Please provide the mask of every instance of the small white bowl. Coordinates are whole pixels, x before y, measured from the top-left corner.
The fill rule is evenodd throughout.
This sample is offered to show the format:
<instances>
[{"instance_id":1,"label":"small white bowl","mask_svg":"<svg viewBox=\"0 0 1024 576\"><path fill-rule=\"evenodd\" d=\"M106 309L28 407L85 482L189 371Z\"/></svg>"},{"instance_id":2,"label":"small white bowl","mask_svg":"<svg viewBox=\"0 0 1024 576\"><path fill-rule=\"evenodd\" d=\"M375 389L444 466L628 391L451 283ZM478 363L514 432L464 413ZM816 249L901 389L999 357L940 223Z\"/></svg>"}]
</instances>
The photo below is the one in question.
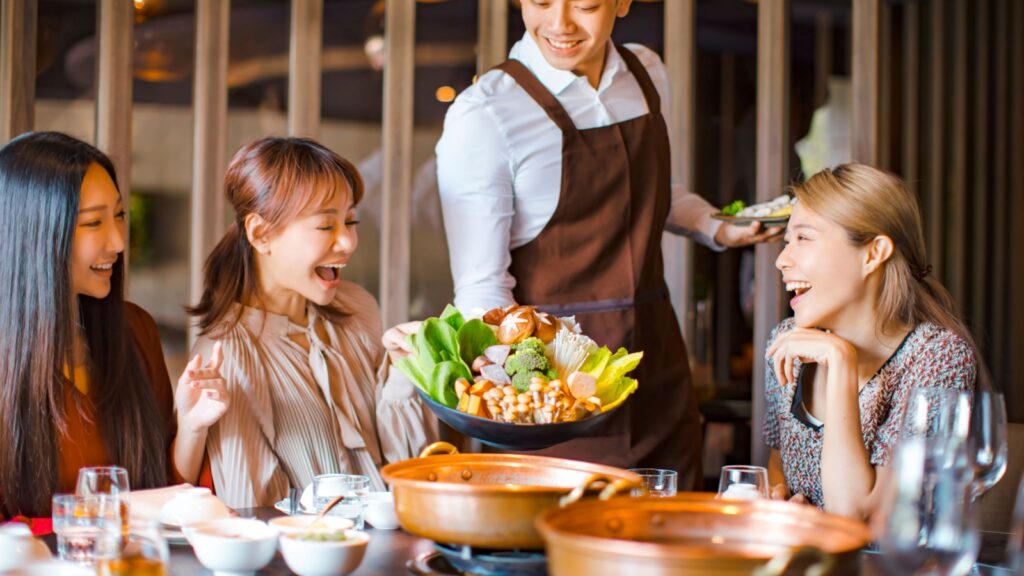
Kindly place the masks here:
<instances>
[{"instance_id":1,"label":"small white bowl","mask_svg":"<svg viewBox=\"0 0 1024 576\"><path fill-rule=\"evenodd\" d=\"M160 516L160 522L169 526L179 527L196 522L233 517L230 509L207 488L199 488L180 489L161 509Z\"/></svg>"},{"instance_id":2,"label":"small white bowl","mask_svg":"<svg viewBox=\"0 0 1024 576\"><path fill-rule=\"evenodd\" d=\"M304 516L285 516L273 518L269 522L270 525L278 530L282 535L308 532L310 528L317 520L316 516L306 515ZM323 529L329 531L345 531L353 528L354 524L351 520L338 516L325 516L319 520L319 526L323 526Z\"/></svg>"},{"instance_id":3,"label":"small white bowl","mask_svg":"<svg viewBox=\"0 0 1024 576\"><path fill-rule=\"evenodd\" d=\"M394 496L392 492L371 492L366 496L365 520L377 529L384 529L391 530L399 527L399 521L395 507Z\"/></svg>"},{"instance_id":4,"label":"small white bowl","mask_svg":"<svg viewBox=\"0 0 1024 576\"><path fill-rule=\"evenodd\" d=\"M296 539L294 534L282 536L280 541L282 554L289 569L301 576L327 576L346 575L356 570L364 558L370 537L366 532L350 530L346 532L347 540L335 542L311 541Z\"/></svg>"},{"instance_id":5,"label":"small white bowl","mask_svg":"<svg viewBox=\"0 0 1024 576\"><path fill-rule=\"evenodd\" d=\"M187 525L183 528L186 537L193 548L200 563L218 576L249 576L265 566L272 560L277 548L279 534L277 529L257 520L236 518L230 518L198 522Z\"/></svg>"},{"instance_id":6,"label":"small white bowl","mask_svg":"<svg viewBox=\"0 0 1024 576\"><path fill-rule=\"evenodd\" d=\"M94 576L96 572L92 569L72 563L60 560L51 559L39 562L31 563L12 570L3 572L3 576Z\"/></svg>"}]
</instances>

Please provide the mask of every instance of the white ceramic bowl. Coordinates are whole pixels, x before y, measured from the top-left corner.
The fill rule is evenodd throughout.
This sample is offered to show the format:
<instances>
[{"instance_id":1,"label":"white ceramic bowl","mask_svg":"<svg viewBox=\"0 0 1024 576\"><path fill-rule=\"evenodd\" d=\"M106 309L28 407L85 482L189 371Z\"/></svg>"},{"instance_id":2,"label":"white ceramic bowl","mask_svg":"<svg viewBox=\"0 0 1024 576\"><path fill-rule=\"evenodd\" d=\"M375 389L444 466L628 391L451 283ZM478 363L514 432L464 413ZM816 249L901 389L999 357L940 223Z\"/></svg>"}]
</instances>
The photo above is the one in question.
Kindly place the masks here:
<instances>
[{"instance_id":1,"label":"white ceramic bowl","mask_svg":"<svg viewBox=\"0 0 1024 576\"><path fill-rule=\"evenodd\" d=\"M395 529L399 527L399 520L396 512L393 493L389 492L370 492L366 498L365 520L376 529Z\"/></svg>"},{"instance_id":2,"label":"white ceramic bowl","mask_svg":"<svg viewBox=\"0 0 1024 576\"><path fill-rule=\"evenodd\" d=\"M189 488L178 491L161 509L160 522L169 526L179 527L196 522L233 517L230 509L207 488Z\"/></svg>"},{"instance_id":3,"label":"white ceramic bowl","mask_svg":"<svg viewBox=\"0 0 1024 576\"><path fill-rule=\"evenodd\" d=\"M295 516L287 516L277 517L270 520L269 524L277 529L282 535L307 532L313 524L317 522L316 516L309 515ZM318 526L323 526L323 529L331 531L343 531L352 529L355 525L351 520L338 516L324 516L320 521Z\"/></svg>"},{"instance_id":4,"label":"white ceramic bowl","mask_svg":"<svg viewBox=\"0 0 1024 576\"><path fill-rule=\"evenodd\" d=\"M310 541L296 539L294 534L282 536L280 542L282 554L289 569L301 576L332 576L349 574L357 569L362 561L370 538L366 532L350 530L346 532L347 540L336 542Z\"/></svg>"},{"instance_id":5,"label":"white ceramic bowl","mask_svg":"<svg viewBox=\"0 0 1024 576\"><path fill-rule=\"evenodd\" d=\"M53 559L29 564L7 571L2 572L2 576L95 576L95 570L69 562Z\"/></svg>"},{"instance_id":6,"label":"white ceramic bowl","mask_svg":"<svg viewBox=\"0 0 1024 576\"><path fill-rule=\"evenodd\" d=\"M200 563L218 576L248 576L267 565L272 559L277 549L279 533L277 529L257 520L236 518L230 518L198 522L186 525L183 529L186 537L193 548Z\"/></svg>"},{"instance_id":7,"label":"white ceramic bowl","mask_svg":"<svg viewBox=\"0 0 1024 576\"><path fill-rule=\"evenodd\" d=\"M0 525L0 572L11 570L36 562L45 561L51 559L52 555L49 549L43 541L33 537L28 526L18 522L13 522L8 524Z\"/></svg>"}]
</instances>

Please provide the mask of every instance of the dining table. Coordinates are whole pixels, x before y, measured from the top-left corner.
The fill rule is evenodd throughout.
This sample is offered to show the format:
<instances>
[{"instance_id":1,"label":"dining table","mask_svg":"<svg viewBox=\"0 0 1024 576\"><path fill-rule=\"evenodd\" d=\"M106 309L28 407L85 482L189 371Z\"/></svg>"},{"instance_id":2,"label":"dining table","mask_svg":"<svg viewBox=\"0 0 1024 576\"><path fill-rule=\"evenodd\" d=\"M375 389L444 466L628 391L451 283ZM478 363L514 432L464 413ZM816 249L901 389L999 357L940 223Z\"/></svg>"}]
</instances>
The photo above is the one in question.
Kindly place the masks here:
<instances>
[{"instance_id":1,"label":"dining table","mask_svg":"<svg viewBox=\"0 0 1024 576\"><path fill-rule=\"evenodd\" d=\"M412 535L400 529L390 530L375 529L368 526L366 530L370 539L365 557L353 576L394 576L415 575L408 567L411 560L434 551L434 542ZM1000 533L983 533L979 561L971 572L970 576L1013 576L1011 571L995 564L1001 562L1007 535ZM168 574L174 576L212 576L213 572L202 566L189 545L174 544L169 547L170 553ZM886 576L882 555L863 551L860 555L860 576ZM279 552L268 565L256 573L261 576L278 576L293 575ZM266 521L284 514L271 506L237 510L240 516L254 518ZM55 550L55 537L51 535L44 539L51 548Z\"/></svg>"}]
</instances>

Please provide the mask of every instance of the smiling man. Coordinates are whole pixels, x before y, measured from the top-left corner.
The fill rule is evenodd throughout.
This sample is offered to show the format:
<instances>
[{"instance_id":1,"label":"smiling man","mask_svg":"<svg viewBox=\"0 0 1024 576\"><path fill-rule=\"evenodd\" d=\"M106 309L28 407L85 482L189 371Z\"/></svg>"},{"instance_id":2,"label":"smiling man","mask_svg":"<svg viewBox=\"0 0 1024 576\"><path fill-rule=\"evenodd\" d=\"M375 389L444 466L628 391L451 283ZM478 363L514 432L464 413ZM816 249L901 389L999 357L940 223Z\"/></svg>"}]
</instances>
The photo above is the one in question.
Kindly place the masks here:
<instances>
[{"instance_id":1,"label":"smiling man","mask_svg":"<svg viewBox=\"0 0 1024 576\"><path fill-rule=\"evenodd\" d=\"M586 333L600 344L644 351L644 359L637 371L639 388L600 437L578 440L552 448L548 454L619 465L678 469L681 490L699 487L701 434L685 349L664 281L660 243L663 230L686 235L717 250L757 242L775 233L720 224L710 217L717 209L677 184L671 172L668 81L663 63L653 51L639 45L617 46L610 41L616 19L627 16L632 0L522 0L522 13L527 32L510 51L510 59L463 92L450 108L437 149L439 184L458 307L467 312L515 303L534 305L561 316L576 315Z\"/></svg>"}]
</instances>

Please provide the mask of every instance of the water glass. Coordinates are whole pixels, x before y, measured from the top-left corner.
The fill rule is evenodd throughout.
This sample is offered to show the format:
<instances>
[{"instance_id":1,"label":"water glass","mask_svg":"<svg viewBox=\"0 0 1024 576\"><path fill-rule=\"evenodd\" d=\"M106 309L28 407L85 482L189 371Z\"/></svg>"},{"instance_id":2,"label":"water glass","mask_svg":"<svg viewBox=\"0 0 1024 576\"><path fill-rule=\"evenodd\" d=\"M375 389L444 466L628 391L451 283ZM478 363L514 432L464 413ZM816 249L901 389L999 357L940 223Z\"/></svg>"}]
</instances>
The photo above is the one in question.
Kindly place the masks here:
<instances>
[{"instance_id":1,"label":"water glass","mask_svg":"<svg viewBox=\"0 0 1024 576\"><path fill-rule=\"evenodd\" d=\"M97 576L165 576L169 555L168 545L160 531L157 521L149 518L149 520L132 520L130 534L124 541L109 548L101 547L102 552L96 566ZM107 539L107 543L114 542Z\"/></svg>"},{"instance_id":2,"label":"water glass","mask_svg":"<svg viewBox=\"0 0 1024 576\"><path fill-rule=\"evenodd\" d=\"M121 505L122 532L125 537L129 532L129 496L130 490L127 469L117 466L100 466L98 467L84 467L79 470L76 487L76 494L80 496L87 496L108 495L117 498Z\"/></svg>"},{"instance_id":3,"label":"water glass","mask_svg":"<svg viewBox=\"0 0 1024 576\"><path fill-rule=\"evenodd\" d=\"M643 485L647 491L647 495L657 497L669 497L674 496L677 492L678 473L673 470L650 468L637 468L628 470L640 476ZM643 494L643 490L636 490L631 494L635 496Z\"/></svg>"},{"instance_id":4,"label":"water glass","mask_svg":"<svg viewBox=\"0 0 1024 576\"><path fill-rule=\"evenodd\" d=\"M747 500L765 499L769 498L768 474L764 467L745 465L730 465L722 467L718 494L718 498L726 499Z\"/></svg>"},{"instance_id":5,"label":"water glass","mask_svg":"<svg viewBox=\"0 0 1024 576\"><path fill-rule=\"evenodd\" d=\"M981 546L978 527L971 505L970 491L971 477L960 468L942 465L949 460L943 450L935 447L935 443L947 443L940 437L909 436L901 439L897 447L892 484L887 489L887 514L879 541L886 573L947 576L968 574ZM960 444L955 451L966 452L966 445Z\"/></svg>"},{"instance_id":6,"label":"water glass","mask_svg":"<svg viewBox=\"0 0 1024 576\"><path fill-rule=\"evenodd\" d=\"M52 498L52 512L53 530L57 537L57 550L61 559L81 564L91 565L99 558L119 546L122 538L121 502L119 498L106 495L86 496L59 494Z\"/></svg>"},{"instance_id":7,"label":"water glass","mask_svg":"<svg viewBox=\"0 0 1024 576\"><path fill-rule=\"evenodd\" d=\"M339 515L353 521L356 529L360 530L364 529L364 513L366 505L366 499L369 492L369 477L360 475L340 474L325 474L314 477L313 482L313 496L315 509L319 512L338 496L344 496L343 500L333 507L328 514L333 515Z\"/></svg>"}]
</instances>

